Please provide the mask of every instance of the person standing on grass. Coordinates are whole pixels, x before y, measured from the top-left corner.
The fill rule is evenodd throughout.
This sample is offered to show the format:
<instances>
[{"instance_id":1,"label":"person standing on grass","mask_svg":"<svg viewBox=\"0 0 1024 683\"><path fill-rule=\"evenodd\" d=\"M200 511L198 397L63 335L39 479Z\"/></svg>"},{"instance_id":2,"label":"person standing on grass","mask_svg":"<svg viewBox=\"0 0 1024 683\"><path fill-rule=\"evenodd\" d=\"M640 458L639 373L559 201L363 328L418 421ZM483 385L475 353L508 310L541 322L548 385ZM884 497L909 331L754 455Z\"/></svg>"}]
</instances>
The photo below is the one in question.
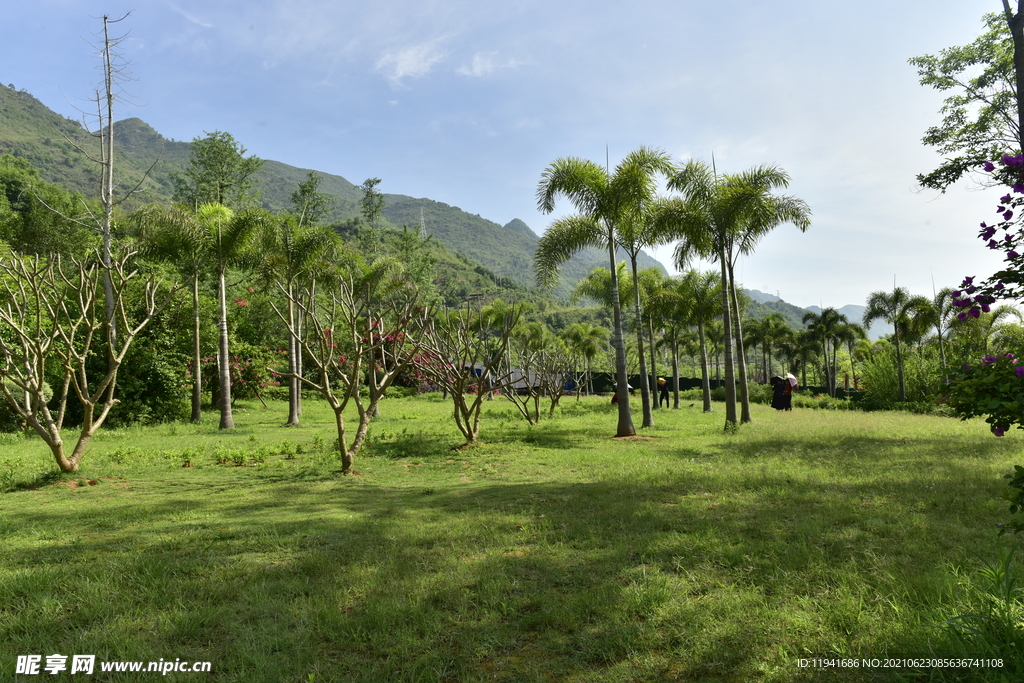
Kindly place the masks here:
<instances>
[{"instance_id":1,"label":"person standing on grass","mask_svg":"<svg viewBox=\"0 0 1024 683\"><path fill-rule=\"evenodd\" d=\"M659 390L659 408L664 401L664 406L668 407L670 401L669 394L669 388L667 382L663 377L659 377L657 381Z\"/></svg>"},{"instance_id":2,"label":"person standing on grass","mask_svg":"<svg viewBox=\"0 0 1024 683\"><path fill-rule=\"evenodd\" d=\"M789 373L786 378L780 378L781 383L784 385L783 388L784 410L788 411L792 411L792 392L798 388L798 382L795 376Z\"/></svg>"},{"instance_id":3,"label":"person standing on grass","mask_svg":"<svg viewBox=\"0 0 1024 683\"><path fill-rule=\"evenodd\" d=\"M790 385L786 380L778 376L773 376L769 382L772 389L772 397L771 406L777 410L787 410L787 390ZM791 395L789 399L791 402Z\"/></svg>"}]
</instances>

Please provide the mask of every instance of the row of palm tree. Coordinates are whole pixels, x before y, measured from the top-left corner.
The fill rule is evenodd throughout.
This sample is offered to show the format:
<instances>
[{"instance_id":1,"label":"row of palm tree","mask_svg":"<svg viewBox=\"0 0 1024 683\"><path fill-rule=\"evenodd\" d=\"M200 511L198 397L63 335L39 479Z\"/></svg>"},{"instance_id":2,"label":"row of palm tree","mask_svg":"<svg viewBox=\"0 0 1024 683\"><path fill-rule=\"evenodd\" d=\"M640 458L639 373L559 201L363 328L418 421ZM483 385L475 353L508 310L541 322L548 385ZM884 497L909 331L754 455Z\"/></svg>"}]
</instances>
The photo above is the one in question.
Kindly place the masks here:
<instances>
[{"instance_id":1,"label":"row of palm tree","mask_svg":"<svg viewBox=\"0 0 1024 683\"><path fill-rule=\"evenodd\" d=\"M537 191L538 208L545 213L554 212L556 199L565 196L577 212L554 221L539 243L534 261L538 283L551 286L557 279L559 266L584 247L607 248L613 317L613 344L616 360L616 387L620 398L616 436L635 435L629 404L617 251L622 250L628 258L634 287L632 294L641 376L648 377L643 346L643 317L636 258L640 249L676 241L676 266L683 270L697 254L720 264L721 316L726 323L724 340L726 405L725 428L737 426L734 348L738 357L740 397L743 423L751 421L743 345L735 343L743 338L734 273L738 256L752 253L759 239L779 225L791 222L803 231L810 225L810 210L802 200L774 192L789 185L789 176L776 166L761 166L735 175L719 175L713 165L694 160L677 167L663 151L642 147L626 156L613 173L593 161L572 157L559 158L543 172ZM654 425L650 386L645 381L640 384L644 427ZM659 197L657 179L664 178L668 190L679 193L675 196Z\"/></svg>"}]
</instances>

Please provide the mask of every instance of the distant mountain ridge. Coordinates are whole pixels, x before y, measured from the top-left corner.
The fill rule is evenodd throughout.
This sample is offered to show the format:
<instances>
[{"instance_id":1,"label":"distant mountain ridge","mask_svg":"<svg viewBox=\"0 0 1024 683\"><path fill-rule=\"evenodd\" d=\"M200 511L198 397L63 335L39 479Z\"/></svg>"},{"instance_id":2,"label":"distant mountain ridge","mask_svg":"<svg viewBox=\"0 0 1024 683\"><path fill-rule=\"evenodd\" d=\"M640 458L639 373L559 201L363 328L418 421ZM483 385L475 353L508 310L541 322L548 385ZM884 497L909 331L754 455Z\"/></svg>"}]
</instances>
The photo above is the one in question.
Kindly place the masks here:
<instances>
[{"instance_id":1,"label":"distant mountain ridge","mask_svg":"<svg viewBox=\"0 0 1024 683\"><path fill-rule=\"evenodd\" d=\"M762 306L772 311L782 314L793 327L803 328L802 317L804 312L821 313L822 308L818 306L812 306L804 308L798 307L782 300L779 296L751 289L742 290L757 304L754 311L747 311L754 317L763 317L770 313L758 314ZM850 304L836 310L841 314L845 315L851 323L861 324L866 306ZM867 329L868 336L871 341L875 341L889 333L884 324L877 321Z\"/></svg>"},{"instance_id":2,"label":"distant mountain ridge","mask_svg":"<svg viewBox=\"0 0 1024 683\"><path fill-rule=\"evenodd\" d=\"M495 273L526 287L534 287L533 256L540 237L523 221L515 217L504 226L436 200L385 193L384 226L398 228L424 223L425 230L453 251L471 259ZM89 150L97 144L80 123L56 114L29 93L0 85L0 152L27 159L45 179L90 197L98 195L98 169L77 146ZM139 118L129 118L114 123L117 171L121 192L139 185L138 193L133 199L135 205L153 201L169 201L173 191L170 176L187 168L191 143L169 140ZM265 160L258 186L263 207L277 211L289 207L291 194L309 171L274 160ZM342 176L316 171L323 179L319 191L336 197L336 203L324 222L344 221L360 216L361 189ZM583 250L563 265L556 295L566 298L573 284L596 266L608 267L607 254L598 249ZM642 252L638 267L666 269L657 260Z\"/></svg>"}]
</instances>

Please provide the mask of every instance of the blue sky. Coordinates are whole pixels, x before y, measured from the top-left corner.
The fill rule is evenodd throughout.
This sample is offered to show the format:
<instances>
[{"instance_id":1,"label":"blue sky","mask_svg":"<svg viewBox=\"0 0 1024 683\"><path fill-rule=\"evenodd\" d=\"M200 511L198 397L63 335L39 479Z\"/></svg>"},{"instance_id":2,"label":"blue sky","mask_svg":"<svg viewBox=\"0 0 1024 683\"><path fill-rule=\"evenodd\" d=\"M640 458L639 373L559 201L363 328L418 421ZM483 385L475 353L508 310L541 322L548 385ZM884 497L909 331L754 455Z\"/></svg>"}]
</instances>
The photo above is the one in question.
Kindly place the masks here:
<instances>
[{"instance_id":1,"label":"blue sky","mask_svg":"<svg viewBox=\"0 0 1024 683\"><path fill-rule=\"evenodd\" d=\"M500 223L519 217L540 234L553 219L536 211L534 192L542 170L558 156L579 156L603 162L607 144L612 163L640 145L660 147L678 159L715 157L718 169L728 173L764 163L777 163L793 177L789 192L807 201L815 215L807 234L781 225L739 269L743 285L779 294L798 306L862 304L870 292L898 284L922 295L971 275L988 276L1000 263L976 237L978 222L991 219L1000 193L965 182L943 194L916 189L914 176L937 166L939 155L919 143L926 128L938 122L942 95L921 87L907 58L970 42L981 32L981 15L1001 8L995 0L886 1L780 0L770 3L712 3L687 0L478 2L425 0L364 3L311 0L165 0L90 2L79 0L35 0L6 6L0 37L0 81L30 92L52 109L74 118L102 79L94 49L103 15L132 14L114 28L132 76L116 118L141 117L168 138L188 141L206 131L228 130L255 155L343 176L355 183L380 176L383 191L439 200ZM671 246L654 252L670 268Z\"/></svg>"}]
</instances>

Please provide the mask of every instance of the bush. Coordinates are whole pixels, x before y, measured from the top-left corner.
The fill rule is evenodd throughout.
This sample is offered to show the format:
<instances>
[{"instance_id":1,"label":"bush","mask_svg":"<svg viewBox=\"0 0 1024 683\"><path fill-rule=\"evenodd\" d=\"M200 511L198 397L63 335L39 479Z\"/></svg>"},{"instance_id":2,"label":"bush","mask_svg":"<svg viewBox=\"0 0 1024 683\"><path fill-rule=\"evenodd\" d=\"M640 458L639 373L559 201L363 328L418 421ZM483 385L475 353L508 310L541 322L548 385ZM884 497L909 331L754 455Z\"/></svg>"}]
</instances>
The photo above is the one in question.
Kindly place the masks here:
<instances>
[{"instance_id":1,"label":"bush","mask_svg":"<svg viewBox=\"0 0 1024 683\"><path fill-rule=\"evenodd\" d=\"M156 344L136 343L131 347L118 375L115 396L119 402L111 411L108 422L111 427L135 423L150 424L160 422L171 422L188 418L190 413L190 386L186 371L189 358L183 354L163 348Z\"/></svg>"},{"instance_id":2,"label":"bush","mask_svg":"<svg viewBox=\"0 0 1024 683\"><path fill-rule=\"evenodd\" d=\"M904 379L907 401L935 404L934 397L944 389L944 374L940 361L933 352L909 349L903 353ZM862 366L861 373L864 387L866 408L899 402L898 375L895 348L888 348L874 353Z\"/></svg>"}]
</instances>

